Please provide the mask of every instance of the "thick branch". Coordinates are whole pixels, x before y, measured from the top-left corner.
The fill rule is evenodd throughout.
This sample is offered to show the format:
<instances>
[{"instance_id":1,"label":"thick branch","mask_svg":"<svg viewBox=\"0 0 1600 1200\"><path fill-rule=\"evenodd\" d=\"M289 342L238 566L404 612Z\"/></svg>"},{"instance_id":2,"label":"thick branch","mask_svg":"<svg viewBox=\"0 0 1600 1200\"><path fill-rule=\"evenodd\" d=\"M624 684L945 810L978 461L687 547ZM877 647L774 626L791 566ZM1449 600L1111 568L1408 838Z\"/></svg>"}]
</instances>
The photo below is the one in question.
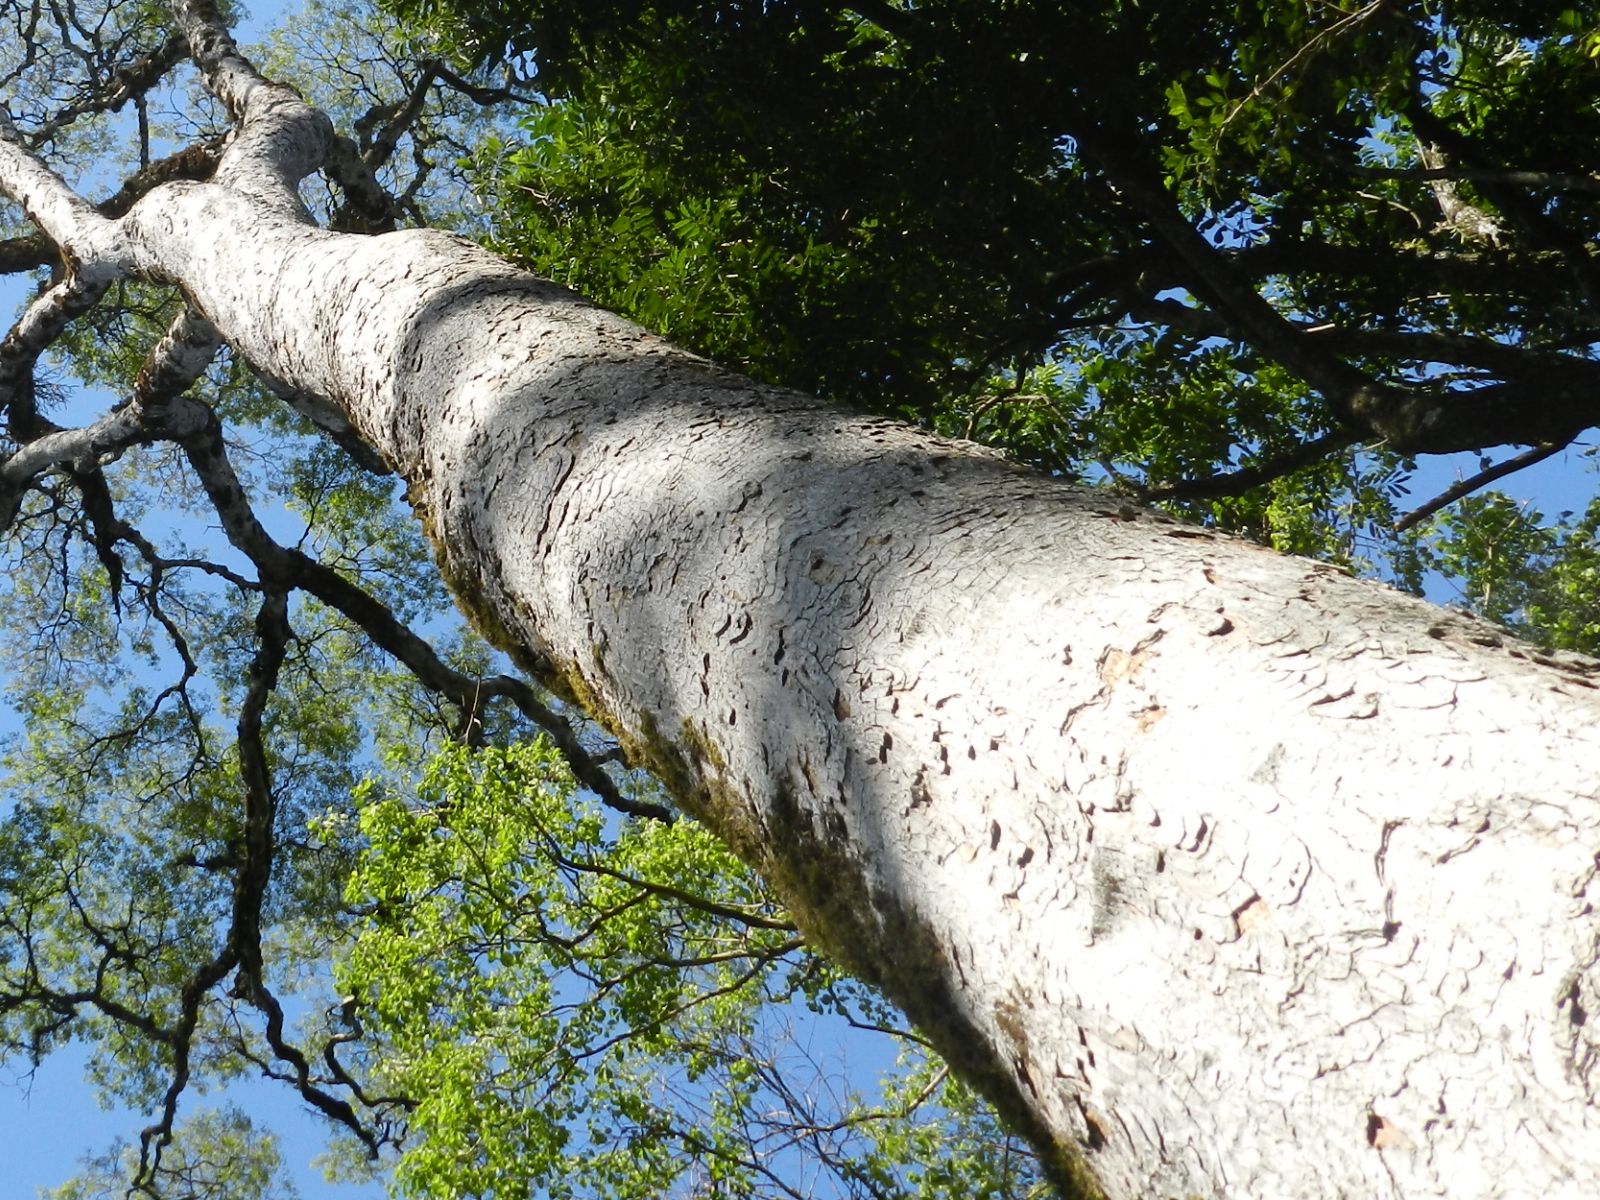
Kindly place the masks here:
<instances>
[{"instance_id":1,"label":"thick branch","mask_svg":"<svg viewBox=\"0 0 1600 1200\"><path fill-rule=\"evenodd\" d=\"M125 215L138 200L160 185L173 180L201 180L211 178L221 155L221 139L193 145L153 163L130 176L115 193L93 206L100 215L113 219ZM60 256L49 238L41 233L0 241L0 275L51 266L60 261Z\"/></svg>"},{"instance_id":2,"label":"thick branch","mask_svg":"<svg viewBox=\"0 0 1600 1200\"><path fill-rule=\"evenodd\" d=\"M1438 204L1446 225L1465 240L1479 242L1498 247L1504 234L1501 225L1481 209L1464 198L1447 169L1447 160L1440 148L1424 143L1418 143L1419 158L1424 167L1437 174L1428 184Z\"/></svg>"},{"instance_id":3,"label":"thick branch","mask_svg":"<svg viewBox=\"0 0 1600 1200\"><path fill-rule=\"evenodd\" d=\"M1542 188L1563 191L1600 192L1600 174L1576 174L1526 170L1469 168L1440 161L1435 165L1413 168L1382 168L1359 164L1338 163L1343 170L1360 177L1372 179L1388 179L1429 183L1446 180L1500 184L1515 187Z\"/></svg>"},{"instance_id":4,"label":"thick branch","mask_svg":"<svg viewBox=\"0 0 1600 1200\"><path fill-rule=\"evenodd\" d=\"M623 796L613 780L583 746L572 725L542 702L527 683L504 675L476 679L446 665L429 644L400 621L386 606L327 566L298 551L285 548L272 539L255 516L227 457L216 423L183 441L184 447L218 513L229 540L254 561L265 578L305 590L355 623L375 644L407 668L424 687L453 701L461 710L470 726L484 702L501 696L511 701L528 719L544 730L565 756L579 782L597 794L605 805L626 814L671 821L671 809Z\"/></svg>"},{"instance_id":5,"label":"thick branch","mask_svg":"<svg viewBox=\"0 0 1600 1200\"><path fill-rule=\"evenodd\" d=\"M219 334L204 318L187 309L175 320L137 377L131 400L87 427L47 431L22 444L18 450L0 462L0 533L10 526L26 487L42 473L56 466L74 464L88 470L105 456L163 438L180 439L203 428L211 418L210 410L197 402L179 403L181 395L206 369L220 344ZM17 391L24 360L19 352L15 363L6 356L10 339L0 347L0 398ZM63 303L52 306L38 324L61 326L71 307ZM32 344L29 338L17 336L22 347ZM31 362L26 365L31 380Z\"/></svg>"},{"instance_id":6,"label":"thick branch","mask_svg":"<svg viewBox=\"0 0 1600 1200\"><path fill-rule=\"evenodd\" d=\"M114 222L107 219L24 147L15 126L0 112L0 192L20 204L31 221L60 248L69 265L90 284L106 285L129 266L127 247Z\"/></svg>"},{"instance_id":7,"label":"thick branch","mask_svg":"<svg viewBox=\"0 0 1600 1200\"><path fill-rule=\"evenodd\" d=\"M292 90L267 80L239 51L213 0L169 0L169 6L208 88L223 104L237 123L237 132L218 167L217 178L258 201L275 214L299 221L310 220L297 192L298 182L325 162L333 139L329 119L299 98Z\"/></svg>"}]
</instances>

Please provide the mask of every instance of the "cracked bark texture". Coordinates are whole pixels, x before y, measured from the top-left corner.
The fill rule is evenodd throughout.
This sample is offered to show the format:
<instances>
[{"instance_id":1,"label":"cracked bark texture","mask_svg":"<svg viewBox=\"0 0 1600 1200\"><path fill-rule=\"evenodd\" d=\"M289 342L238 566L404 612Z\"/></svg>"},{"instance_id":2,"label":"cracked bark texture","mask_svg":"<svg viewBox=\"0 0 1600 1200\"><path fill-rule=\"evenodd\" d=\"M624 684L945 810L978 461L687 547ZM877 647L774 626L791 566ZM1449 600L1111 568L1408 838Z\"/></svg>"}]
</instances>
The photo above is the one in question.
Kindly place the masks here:
<instances>
[{"instance_id":1,"label":"cracked bark texture","mask_svg":"<svg viewBox=\"0 0 1600 1200\"><path fill-rule=\"evenodd\" d=\"M1313 564L1212 535L1016 468L975 448L747 383L454 237L422 230L363 237L314 229L272 182L226 161L217 182L160 186L118 223L111 259L175 282L235 349L288 390L321 400L402 474L446 576L479 626L540 678L583 705L777 887L807 934L900 1003L951 1060L1044 1148L1068 1192L1113 1197L1583 1197L1600 1175L1598 869L1600 713L1589 663L1547 661L1482 626ZM244 89L266 146L291 101ZM83 216L40 185L42 220L62 239Z\"/></svg>"}]
</instances>

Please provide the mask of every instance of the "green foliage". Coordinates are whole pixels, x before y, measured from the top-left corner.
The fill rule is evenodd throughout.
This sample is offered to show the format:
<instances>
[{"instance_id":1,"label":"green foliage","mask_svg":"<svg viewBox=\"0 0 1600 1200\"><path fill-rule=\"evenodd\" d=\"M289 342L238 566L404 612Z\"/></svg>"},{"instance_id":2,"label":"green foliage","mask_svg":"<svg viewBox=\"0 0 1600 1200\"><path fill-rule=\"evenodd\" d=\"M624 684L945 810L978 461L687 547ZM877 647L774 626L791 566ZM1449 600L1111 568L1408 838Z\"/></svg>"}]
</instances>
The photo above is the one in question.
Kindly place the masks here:
<instances>
[{"instance_id":1,"label":"green foliage","mask_svg":"<svg viewBox=\"0 0 1600 1200\"><path fill-rule=\"evenodd\" d=\"M477 157L479 190L498 197L497 248L527 260L528 265L692 348L763 379L804 388L851 403L917 416L950 392L969 390L1005 348L1010 301L995 276L959 248L943 246L951 231L929 229L913 187L860 161L851 191L868 193L857 202L836 195L820 205L777 146L730 145L717 152L688 143L651 104L660 80L651 63L611 76L590 101L539 108L523 119L521 144L488 141ZM855 124L872 99L840 97L834 123ZM877 134L854 131L836 144L861 150Z\"/></svg>"},{"instance_id":2,"label":"green foliage","mask_svg":"<svg viewBox=\"0 0 1600 1200\"><path fill-rule=\"evenodd\" d=\"M819 1102L803 1047L787 1043L789 1023L806 1007L874 1029L893 1021L885 1004L807 953L762 884L692 821L614 825L581 800L558 757L540 742L498 750L447 749L431 762L410 799L372 782L362 788L361 832L369 844L349 882L348 901L369 915L336 969L338 984L361 1011L373 1088L414 1097L405 1148L394 1173L400 1194L423 1197L535 1194L554 1197L791 1196L801 1177L813 1177L812 1194L939 1197L1017 1196L1039 1185L1032 1158L905 1035L908 1060L872 1105L854 1095Z\"/></svg>"},{"instance_id":3,"label":"green foliage","mask_svg":"<svg viewBox=\"0 0 1600 1200\"><path fill-rule=\"evenodd\" d=\"M186 1200L298 1200L299 1192L283 1175L283 1162L274 1136L256 1126L244 1112L232 1107L220 1110L202 1110L178 1127L159 1176L159 1186ZM121 1144L104 1155L87 1160L80 1175L57 1188L44 1192L41 1200L125 1200L128 1179L137 1161L137 1151Z\"/></svg>"},{"instance_id":4,"label":"green foliage","mask_svg":"<svg viewBox=\"0 0 1600 1200\"><path fill-rule=\"evenodd\" d=\"M1432 564L1459 581L1463 602L1475 611L1510 627L1515 632L1547 647L1600 655L1600 500L1592 501L1581 516L1564 513L1554 525L1546 525L1544 516L1529 504L1518 502L1498 491L1467 498L1438 521Z\"/></svg>"},{"instance_id":5,"label":"green foliage","mask_svg":"<svg viewBox=\"0 0 1600 1200\"><path fill-rule=\"evenodd\" d=\"M316 3L272 42L264 65L290 76L371 150L407 95L426 105L378 170L411 218L441 217L661 332L753 375L981 440L1057 475L1097 478L1282 549L1438 590L1548 646L1600 651L1600 502L1556 521L1494 492L1470 499L1414 535L1392 532L1419 450L1359 425L1316 366L1322 354L1377 386L1440 399L1438 430L1488 388L1520 387L1528 415L1594 388L1600 32L1590 12L1558 3L1011 3L971 0L687 4L686 0L395 0L402 24L347 3ZM499 708L480 714L480 752L456 744L459 715L397 670L351 622L318 601L295 599L276 692L264 705L270 869L259 910L260 980L230 960L249 837L241 729L268 583L210 537L216 514L171 446L44 476L25 498L0 576L0 639L22 731L9 739L0 823L0 1057L28 1064L77 1039L104 1098L159 1113L182 1073L195 1087L295 1065L255 988L299 997L302 1085L365 1132L393 1188L406 1195L1011 1197L1043 1193L1034 1160L873 995L809 954L763 887L691 822L619 824L593 810L522 719ZM222 362L196 391L229 426L228 450L265 524L445 643L452 666L481 679L497 664L459 629L391 484L354 468L236 362ZM141 106L137 138L99 112L54 127L50 116L162 42L159 4L78 4L84 26L28 64L0 44L5 105L62 168L99 180L213 126L173 89ZM37 387L46 412L68 420L64 382L123 395L178 304L148 284L124 285L74 328ZM288 1197L272 1142L231 1110L181 1123L149 1183L177 1196ZM512 81L534 54L545 99L500 132L422 65L485 66L505 52ZM57 1200L119 1195L147 1157L120 1146L55 1193ZM1478 233L1445 212L1431 161L1460 164L1454 195L1495 229ZM1224 294L1231 278L1293 330L1287 351ZM809 1055L812 1017L850 1028L842 1064ZM459 184L464 172L495 205L488 226ZM1258 487L1202 486L1233 470L1259 473Z\"/></svg>"},{"instance_id":6,"label":"green foliage","mask_svg":"<svg viewBox=\"0 0 1600 1200\"><path fill-rule=\"evenodd\" d=\"M494 202L496 246L649 326L748 373L985 441L1053 473L1119 480L1209 522L1418 588L1423 546L1393 529L1417 452L1555 437L1519 427L1451 434L1469 390L1526 391L1522 415L1548 410L1548 397L1597 383L1589 249L1600 230L1595 187L1569 181L1600 169L1594 16L1553 2L1513 11L1491 4L1012 4L967 0L857 5L542 0L390 1L390 7L468 57L534 54L548 103L524 114L520 135L490 142L477 156L478 187ZM1438 399L1438 415L1406 440L1361 427L1342 406L1333 377ZM1491 244L1452 217L1424 166L1461 163L1452 195L1499 228ZM1219 277L1251 291L1298 335L1274 341L1247 303L1217 293Z\"/></svg>"}]
</instances>

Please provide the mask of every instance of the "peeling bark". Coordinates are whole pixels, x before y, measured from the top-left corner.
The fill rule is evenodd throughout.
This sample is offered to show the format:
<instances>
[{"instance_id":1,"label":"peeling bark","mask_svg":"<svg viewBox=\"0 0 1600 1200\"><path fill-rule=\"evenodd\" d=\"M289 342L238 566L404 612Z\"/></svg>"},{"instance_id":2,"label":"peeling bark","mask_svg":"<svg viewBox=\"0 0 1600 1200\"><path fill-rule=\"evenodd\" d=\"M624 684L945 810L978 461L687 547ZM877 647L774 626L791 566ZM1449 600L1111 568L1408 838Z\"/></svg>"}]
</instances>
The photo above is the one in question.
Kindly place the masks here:
<instances>
[{"instance_id":1,"label":"peeling bark","mask_svg":"<svg viewBox=\"0 0 1600 1200\"><path fill-rule=\"evenodd\" d=\"M293 180L329 150L326 126L288 94L233 71L222 91L246 118L213 183L168 183L111 223L0 149L0 181L84 264L172 280L236 350L294 394L318 398L403 476L446 576L478 626L543 681L584 706L778 888L806 934L899 1002L951 1060L1042 1146L1067 1191L1109 1197L1581 1197L1600 1174L1600 1038L1589 1018L1599 1004L1600 712L1591 663L1548 660L1476 623L1355 580L1020 470L978 449L739 379L452 236L420 230L361 237L315 229L291 199Z\"/></svg>"}]
</instances>

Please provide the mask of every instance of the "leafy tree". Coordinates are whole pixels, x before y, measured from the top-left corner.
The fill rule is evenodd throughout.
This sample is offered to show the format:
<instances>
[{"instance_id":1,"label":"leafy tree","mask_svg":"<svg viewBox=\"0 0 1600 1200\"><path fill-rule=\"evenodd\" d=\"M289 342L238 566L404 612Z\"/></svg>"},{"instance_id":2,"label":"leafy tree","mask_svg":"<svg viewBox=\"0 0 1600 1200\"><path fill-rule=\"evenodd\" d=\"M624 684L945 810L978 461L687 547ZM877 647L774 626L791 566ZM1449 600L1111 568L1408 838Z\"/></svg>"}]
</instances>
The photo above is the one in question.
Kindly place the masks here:
<instances>
[{"instance_id":1,"label":"leafy tree","mask_svg":"<svg viewBox=\"0 0 1600 1200\"><path fill-rule=\"evenodd\" d=\"M1415 455L1520 443L1524 462L1556 454L1593 423L1595 182L1596 30L1591 14L1567 5L1031 4L579 4L476 1L392 7L437 26L469 54L533 53L551 103L526 115L521 138L491 142L479 153L483 189L497 199L497 245L545 273L743 371L979 438L1056 472L1096 475L1287 550L1376 570L1412 589L1420 585L1417 537L1393 530Z\"/></svg>"},{"instance_id":2,"label":"leafy tree","mask_svg":"<svg viewBox=\"0 0 1600 1200\"><path fill-rule=\"evenodd\" d=\"M538 202L548 222L527 253L568 254L642 312L680 292L682 334L764 376L990 438L1060 475L1098 468L1136 495L1208 503L1203 518L1353 563L1357 522L1383 515L1405 455L1520 437L1546 452L1579 429L1583 316L1584 190L1566 181L1484 178L1457 141L1401 132L1390 70L1420 29L1455 90L1498 89L1490 55L1528 52L1503 101L1583 97L1588 34L1546 38L1471 6L1438 24L1372 10L1271 16L1261 40L1240 38L1225 9L813 6L473 10L443 31L412 23L380 70L336 58L322 99L354 136L238 53L209 0L87 8L12 9L0 189L20 207L0 261L40 280L0 352L8 444L0 470L19 704L27 713L0 850L0 1046L34 1061L69 1037L91 1040L104 1093L153 1114L126 1169L135 1192L203 1185L190 1163L269 1161L227 1121L180 1140L179 1113L195 1084L250 1070L283 1080L413 1192L482 1194L515 1179L560 1194L786 1191L817 1170L845 1195L978 1194L1056 1187L1072 1195L1490 1193L1509 1154L1531 1190L1553 1193L1600 1167L1594 1116L1594 706L1590 664L1507 644L1495 630L911 428L738 377L453 237L409 224L470 203L428 159L476 141L474 106L526 95L526 80L440 49L537 48L548 91L569 96L529 149L492 148L481 161L521 188L592 163L593 203ZM880 1098L818 1107L759 1035L796 1003L882 1026L892 1004L1033 1149L1027 1154L929 1058ZM1507 521L1487 501L1433 550L1497 615L1578 637L1583 541ZM1472 284L1384 306L1377 252L1409 254L1389 210L1422 197L1450 224L1413 248L1433 289L1483 260L1524 289L1496 310ZM822 155L778 161L814 122L848 167L891 130L915 151L847 216ZM1560 191L1534 215L1556 244L1499 255L1491 183ZM423 540L475 625L548 693L464 638L427 642L443 593L416 572ZM49 351L120 400L87 418L59 404ZM213 105L164 124L173 67L192 60ZM1362 139L1390 136L1396 156L1355 166L1376 207L1337 206ZM1244 98L1220 125L1187 108L1210 74ZM803 354L763 304L842 353ZM1328 80L1302 68L1349 40L1360 52ZM1534 293L1576 274L1569 307L1536 313ZM1284 158L1235 158L1235 125ZM741 107L720 70L753 80L762 104ZM227 549L190 546L195 517L221 529ZM80 194L113 170L128 182L96 205ZM708 183L685 200L668 149ZM805 955L821 948L887 1001ZM1431 561L1415 547L1395 570L1414 582ZM1465 97L1457 125L1498 137ZM1450 116L1434 76L1411 89ZM594 89L606 72L644 107ZM395 515L393 470L419 525ZM614 814L580 808L573 779Z\"/></svg>"},{"instance_id":3,"label":"leafy tree","mask_svg":"<svg viewBox=\"0 0 1600 1200\"><path fill-rule=\"evenodd\" d=\"M1031 1153L1005 1135L881 1001L812 955L759 881L695 822L631 824L609 832L602 812L575 799L571 777L548 744L523 743L504 751L451 748L430 763L413 799L369 787L361 796L364 851L347 887L349 901L372 914L336 967L338 985L358 1013L375 1087L418 1099L405 1116L413 1146L399 1160L396 1182L403 1195L696 1196L1020 1196L1040 1187ZM832 1097L788 1027L801 1009L835 1012L860 1030L896 1030L914 1064L884 1098Z\"/></svg>"},{"instance_id":4,"label":"leafy tree","mask_svg":"<svg viewBox=\"0 0 1600 1200\"><path fill-rule=\"evenodd\" d=\"M235 1108L202 1111L175 1128L173 1141L153 1175L163 1193L199 1200L297 1200L299 1193L283 1176L281 1158L273 1136L256 1128L246 1114ZM82 1175L45 1194L45 1200L115 1200L126 1195L129 1176L137 1176L138 1151L131 1147L121 1146L88 1162Z\"/></svg>"}]
</instances>

